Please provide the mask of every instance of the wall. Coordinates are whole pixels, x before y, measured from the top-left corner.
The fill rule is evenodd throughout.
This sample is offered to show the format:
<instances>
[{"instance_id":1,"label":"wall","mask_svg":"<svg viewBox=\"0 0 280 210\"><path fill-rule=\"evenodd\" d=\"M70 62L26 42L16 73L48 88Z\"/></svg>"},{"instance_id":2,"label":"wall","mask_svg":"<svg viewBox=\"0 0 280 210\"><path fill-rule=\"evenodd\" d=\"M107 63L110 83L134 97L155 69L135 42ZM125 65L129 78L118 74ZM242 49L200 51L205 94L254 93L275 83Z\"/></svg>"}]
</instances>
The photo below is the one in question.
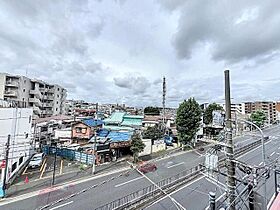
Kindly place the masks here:
<instances>
[{"instance_id":1,"label":"wall","mask_svg":"<svg viewBox=\"0 0 280 210\"><path fill-rule=\"evenodd\" d=\"M151 154L151 148L152 144L151 146L152 142L151 139L142 139L143 143L146 145L143 152L140 153L139 156L142 156Z\"/></svg>"},{"instance_id":2,"label":"wall","mask_svg":"<svg viewBox=\"0 0 280 210\"><path fill-rule=\"evenodd\" d=\"M4 95L6 80L6 75L2 73L0 75L0 99L4 99Z\"/></svg>"},{"instance_id":3,"label":"wall","mask_svg":"<svg viewBox=\"0 0 280 210\"><path fill-rule=\"evenodd\" d=\"M34 152L33 147L31 140L31 136L32 110L31 108L0 108L0 143L1 147L0 152L0 162L5 158L5 146L9 134L11 135L9 156L8 167L7 180L21 168ZM3 181L3 174L3 170L1 178Z\"/></svg>"},{"instance_id":4,"label":"wall","mask_svg":"<svg viewBox=\"0 0 280 210\"><path fill-rule=\"evenodd\" d=\"M85 139L89 139L92 135L93 133L91 129L89 129L91 128L82 123L79 123L75 124L72 128L72 137L74 138ZM84 133L77 133L76 130L78 128L86 129L86 132Z\"/></svg>"}]
</instances>

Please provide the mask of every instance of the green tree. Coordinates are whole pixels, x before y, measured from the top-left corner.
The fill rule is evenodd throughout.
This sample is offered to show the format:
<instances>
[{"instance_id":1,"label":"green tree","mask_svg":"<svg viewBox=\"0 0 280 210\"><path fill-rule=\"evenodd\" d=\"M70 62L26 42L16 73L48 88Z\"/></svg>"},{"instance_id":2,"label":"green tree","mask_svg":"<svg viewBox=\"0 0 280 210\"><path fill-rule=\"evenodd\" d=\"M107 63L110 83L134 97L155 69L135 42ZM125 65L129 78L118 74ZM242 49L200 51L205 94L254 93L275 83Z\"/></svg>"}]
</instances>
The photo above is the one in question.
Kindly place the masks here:
<instances>
[{"instance_id":1,"label":"green tree","mask_svg":"<svg viewBox=\"0 0 280 210\"><path fill-rule=\"evenodd\" d=\"M144 152L145 145L142 140L140 134L137 132L135 132L132 136L131 145L130 149L133 154L134 161L135 163L138 162L139 152L140 154L143 150Z\"/></svg>"},{"instance_id":2,"label":"green tree","mask_svg":"<svg viewBox=\"0 0 280 210\"><path fill-rule=\"evenodd\" d=\"M145 115L160 115L160 108L159 107L155 107L147 106L149 107L145 107L144 112Z\"/></svg>"},{"instance_id":3,"label":"green tree","mask_svg":"<svg viewBox=\"0 0 280 210\"><path fill-rule=\"evenodd\" d=\"M199 105L195 99L190 97L187 101L185 100L181 103L177 111L176 124L179 140L185 145L190 142L195 136L198 130L199 130L202 113L202 111Z\"/></svg>"},{"instance_id":4,"label":"green tree","mask_svg":"<svg viewBox=\"0 0 280 210\"><path fill-rule=\"evenodd\" d=\"M163 137L164 133L159 127L160 126L155 125L157 126L150 127L150 125L143 133L143 138L152 139L150 140L155 140L159 139Z\"/></svg>"},{"instance_id":5,"label":"green tree","mask_svg":"<svg viewBox=\"0 0 280 210\"><path fill-rule=\"evenodd\" d=\"M250 120L258 126L260 127L263 126L266 119L266 117L265 113L261 110L257 110L251 114L250 119Z\"/></svg>"},{"instance_id":6,"label":"green tree","mask_svg":"<svg viewBox=\"0 0 280 210\"><path fill-rule=\"evenodd\" d=\"M203 121L206 125L211 124L213 120L213 116L212 115L213 111L219 111L219 110L223 111L223 107L221 105L214 103L210 104L209 104L207 108L206 108L204 113L203 116Z\"/></svg>"}]
</instances>

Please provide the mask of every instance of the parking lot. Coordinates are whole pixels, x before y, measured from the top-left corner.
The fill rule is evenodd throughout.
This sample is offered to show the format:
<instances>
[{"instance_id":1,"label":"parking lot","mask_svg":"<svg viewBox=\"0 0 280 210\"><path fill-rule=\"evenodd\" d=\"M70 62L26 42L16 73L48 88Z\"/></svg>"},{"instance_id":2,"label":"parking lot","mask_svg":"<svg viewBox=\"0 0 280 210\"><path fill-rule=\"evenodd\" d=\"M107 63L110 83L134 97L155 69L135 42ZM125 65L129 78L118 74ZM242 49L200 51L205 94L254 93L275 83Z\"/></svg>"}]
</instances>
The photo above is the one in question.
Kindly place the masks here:
<instances>
[{"instance_id":1,"label":"parking lot","mask_svg":"<svg viewBox=\"0 0 280 210\"><path fill-rule=\"evenodd\" d=\"M33 168L28 165L23 171L21 175L16 179L14 184L24 184L30 182L36 181L37 180L49 178L53 176L54 166L55 164L55 175L61 175L67 173L81 170L81 168L80 164L75 162L64 159L60 158L62 157L57 156L56 161L54 156L45 156L40 166L37 166Z\"/></svg>"}]
</instances>

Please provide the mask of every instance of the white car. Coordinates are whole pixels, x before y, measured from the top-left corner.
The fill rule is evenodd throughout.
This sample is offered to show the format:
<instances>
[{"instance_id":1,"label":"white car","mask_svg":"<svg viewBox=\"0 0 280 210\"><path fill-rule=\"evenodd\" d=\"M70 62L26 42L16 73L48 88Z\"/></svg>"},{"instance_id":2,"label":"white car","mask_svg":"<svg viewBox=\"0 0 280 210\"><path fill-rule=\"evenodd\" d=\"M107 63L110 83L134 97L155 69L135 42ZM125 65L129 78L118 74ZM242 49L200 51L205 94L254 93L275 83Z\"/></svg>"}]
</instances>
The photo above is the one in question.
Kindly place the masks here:
<instances>
[{"instance_id":1,"label":"white car","mask_svg":"<svg viewBox=\"0 0 280 210\"><path fill-rule=\"evenodd\" d=\"M39 154L35 154L32 158L29 163L29 167L33 168L40 167L42 164L45 157L45 154L43 153L37 153Z\"/></svg>"}]
</instances>

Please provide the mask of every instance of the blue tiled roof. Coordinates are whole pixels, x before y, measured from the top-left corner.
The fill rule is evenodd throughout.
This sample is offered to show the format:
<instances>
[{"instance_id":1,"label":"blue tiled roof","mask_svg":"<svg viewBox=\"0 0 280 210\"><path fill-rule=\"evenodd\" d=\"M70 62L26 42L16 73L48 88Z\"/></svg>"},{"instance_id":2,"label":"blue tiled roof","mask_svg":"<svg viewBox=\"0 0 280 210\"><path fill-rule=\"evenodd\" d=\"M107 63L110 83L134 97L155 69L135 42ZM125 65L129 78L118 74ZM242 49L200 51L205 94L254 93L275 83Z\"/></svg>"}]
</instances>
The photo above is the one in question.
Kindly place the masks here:
<instances>
[{"instance_id":1,"label":"blue tiled roof","mask_svg":"<svg viewBox=\"0 0 280 210\"><path fill-rule=\"evenodd\" d=\"M86 120L82 120L82 122L91 127L94 127L99 126L105 123L101 120L97 119L84 119Z\"/></svg>"},{"instance_id":2,"label":"blue tiled roof","mask_svg":"<svg viewBox=\"0 0 280 210\"><path fill-rule=\"evenodd\" d=\"M105 129L101 129L97 132L97 136L102 137L107 137L107 136L109 133L109 131Z\"/></svg>"},{"instance_id":3,"label":"blue tiled roof","mask_svg":"<svg viewBox=\"0 0 280 210\"><path fill-rule=\"evenodd\" d=\"M110 138L111 141L113 142L117 142L126 141L130 140L132 133L130 132L117 132L111 131L107 137Z\"/></svg>"}]
</instances>

